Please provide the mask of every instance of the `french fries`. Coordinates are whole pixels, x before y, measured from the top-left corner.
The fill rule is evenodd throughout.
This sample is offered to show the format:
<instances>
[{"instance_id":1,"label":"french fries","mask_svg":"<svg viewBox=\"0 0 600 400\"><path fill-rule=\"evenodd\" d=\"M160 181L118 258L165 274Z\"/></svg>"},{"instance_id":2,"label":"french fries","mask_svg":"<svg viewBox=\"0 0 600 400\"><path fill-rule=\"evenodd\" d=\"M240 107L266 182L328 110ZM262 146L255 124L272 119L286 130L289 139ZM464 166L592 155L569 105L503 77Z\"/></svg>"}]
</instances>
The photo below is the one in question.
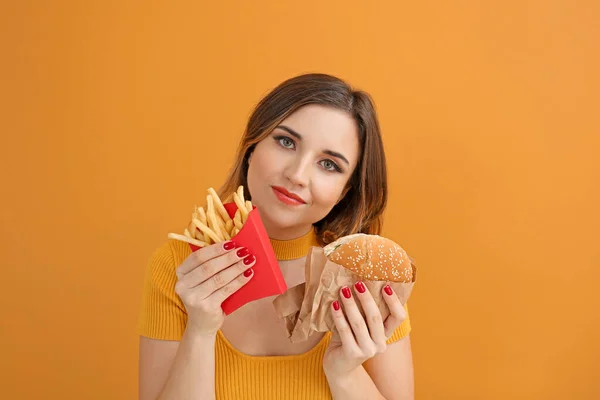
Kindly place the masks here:
<instances>
[{"instance_id":1,"label":"french fries","mask_svg":"<svg viewBox=\"0 0 600 400\"><path fill-rule=\"evenodd\" d=\"M208 194L206 198L206 210L202 207L194 206L191 221L184 230L184 234L169 233L167 238L183 241L199 247L204 247L231 239L234 236L239 233L253 208L252 201L244 199L244 190L243 186L239 186L237 190L232 196L234 201L238 208L233 218L230 217L216 191L212 188L208 188Z\"/></svg>"}]
</instances>

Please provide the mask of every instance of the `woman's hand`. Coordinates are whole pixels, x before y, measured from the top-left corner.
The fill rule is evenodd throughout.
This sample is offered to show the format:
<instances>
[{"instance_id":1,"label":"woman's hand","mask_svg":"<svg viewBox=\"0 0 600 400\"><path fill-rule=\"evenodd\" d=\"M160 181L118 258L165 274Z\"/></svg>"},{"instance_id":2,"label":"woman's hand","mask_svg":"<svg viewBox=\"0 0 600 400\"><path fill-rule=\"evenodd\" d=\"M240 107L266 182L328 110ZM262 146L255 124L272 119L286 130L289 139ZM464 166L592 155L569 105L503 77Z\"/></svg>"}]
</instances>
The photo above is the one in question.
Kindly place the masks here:
<instances>
[{"instance_id":1,"label":"woman's hand","mask_svg":"<svg viewBox=\"0 0 600 400\"><path fill-rule=\"evenodd\" d=\"M337 301L332 303L331 308L338 334L333 336L324 356L323 366L327 377L340 377L345 376L360 366L367 360L379 353L383 353L387 347L386 341L406 318L406 312L400 301L388 284L382 290L382 295L391 313L384 322L372 296L363 283L359 281L354 285L355 297L350 288L345 287L340 290L341 304ZM358 297L365 314L365 318L361 315L354 298Z\"/></svg>"},{"instance_id":2,"label":"woman's hand","mask_svg":"<svg viewBox=\"0 0 600 400\"><path fill-rule=\"evenodd\" d=\"M175 286L175 290L184 304L188 315L187 329L197 335L214 335L224 322L224 313L221 307L223 301L247 283L253 276L252 267L256 261L254 256L250 254L246 248L235 248L235 242L227 241L202 248L192 253L176 270L178 280Z\"/></svg>"}]
</instances>

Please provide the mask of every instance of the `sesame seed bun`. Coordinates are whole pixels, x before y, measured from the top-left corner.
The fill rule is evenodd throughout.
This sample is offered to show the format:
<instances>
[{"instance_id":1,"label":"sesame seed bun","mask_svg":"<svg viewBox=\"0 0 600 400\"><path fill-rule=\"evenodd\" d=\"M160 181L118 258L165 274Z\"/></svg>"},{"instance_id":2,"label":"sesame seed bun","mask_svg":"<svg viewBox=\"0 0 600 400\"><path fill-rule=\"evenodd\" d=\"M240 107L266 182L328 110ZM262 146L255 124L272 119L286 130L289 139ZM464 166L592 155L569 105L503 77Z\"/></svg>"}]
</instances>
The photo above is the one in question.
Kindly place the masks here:
<instances>
[{"instance_id":1,"label":"sesame seed bun","mask_svg":"<svg viewBox=\"0 0 600 400\"><path fill-rule=\"evenodd\" d=\"M410 283L414 281L412 264L408 255L401 247L391 240L377 235L355 234L343 237L324 247L324 254L331 261L350 270L358 275L364 280L397 282Z\"/></svg>"}]
</instances>

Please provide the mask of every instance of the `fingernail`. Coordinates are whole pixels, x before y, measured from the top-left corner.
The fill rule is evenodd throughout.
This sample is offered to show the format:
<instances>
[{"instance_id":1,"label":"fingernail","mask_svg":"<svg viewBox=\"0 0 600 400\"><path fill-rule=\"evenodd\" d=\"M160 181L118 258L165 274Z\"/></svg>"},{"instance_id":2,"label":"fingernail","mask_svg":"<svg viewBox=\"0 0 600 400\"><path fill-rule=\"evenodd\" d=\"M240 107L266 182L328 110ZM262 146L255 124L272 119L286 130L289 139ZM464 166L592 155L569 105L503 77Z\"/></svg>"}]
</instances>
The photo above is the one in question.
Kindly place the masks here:
<instances>
[{"instance_id":1,"label":"fingernail","mask_svg":"<svg viewBox=\"0 0 600 400\"><path fill-rule=\"evenodd\" d=\"M338 301L334 301L333 304L332 304L335 311L339 311L340 307L340 305Z\"/></svg>"},{"instance_id":2,"label":"fingernail","mask_svg":"<svg viewBox=\"0 0 600 400\"><path fill-rule=\"evenodd\" d=\"M363 293L367 290L366 289L364 285L363 282L359 281L355 283L355 287L359 293Z\"/></svg>"},{"instance_id":3,"label":"fingernail","mask_svg":"<svg viewBox=\"0 0 600 400\"><path fill-rule=\"evenodd\" d=\"M234 247L235 249L235 243L232 241L228 241L223 244L223 249L228 251L233 249Z\"/></svg>"},{"instance_id":4,"label":"fingernail","mask_svg":"<svg viewBox=\"0 0 600 400\"><path fill-rule=\"evenodd\" d=\"M351 297L351 292L349 288L348 287L344 287L342 290L342 292L343 296L347 299L350 299Z\"/></svg>"},{"instance_id":5,"label":"fingernail","mask_svg":"<svg viewBox=\"0 0 600 400\"><path fill-rule=\"evenodd\" d=\"M244 247L243 247L236 251L237 256L241 258L247 256L249 253L248 249Z\"/></svg>"},{"instance_id":6,"label":"fingernail","mask_svg":"<svg viewBox=\"0 0 600 400\"><path fill-rule=\"evenodd\" d=\"M390 296L393 294L392 288L388 285L387 284L384 288L385 293Z\"/></svg>"},{"instance_id":7,"label":"fingernail","mask_svg":"<svg viewBox=\"0 0 600 400\"><path fill-rule=\"evenodd\" d=\"M253 273L252 267L248 269L242 274L246 277L250 277Z\"/></svg>"},{"instance_id":8,"label":"fingernail","mask_svg":"<svg viewBox=\"0 0 600 400\"><path fill-rule=\"evenodd\" d=\"M255 261L255 257L254 255L250 255L244 259L243 262L245 265L249 265Z\"/></svg>"}]
</instances>

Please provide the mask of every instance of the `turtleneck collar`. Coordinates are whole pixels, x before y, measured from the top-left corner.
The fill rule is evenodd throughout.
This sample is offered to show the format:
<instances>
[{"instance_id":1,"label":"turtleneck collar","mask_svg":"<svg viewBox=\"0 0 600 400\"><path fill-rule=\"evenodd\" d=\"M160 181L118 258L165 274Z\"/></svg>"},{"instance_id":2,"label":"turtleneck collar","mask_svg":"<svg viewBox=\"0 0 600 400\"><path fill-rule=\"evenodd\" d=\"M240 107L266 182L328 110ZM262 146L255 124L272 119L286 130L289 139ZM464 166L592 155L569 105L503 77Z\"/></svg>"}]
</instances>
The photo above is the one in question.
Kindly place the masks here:
<instances>
[{"instance_id":1,"label":"turtleneck collar","mask_svg":"<svg viewBox=\"0 0 600 400\"><path fill-rule=\"evenodd\" d=\"M313 228L308 233L301 237L289 240L283 240L269 239L274 250L277 260L281 261L297 259L307 255L309 249L313 246L319 246L315 229Z\"/></svg>"}]
</instances>

